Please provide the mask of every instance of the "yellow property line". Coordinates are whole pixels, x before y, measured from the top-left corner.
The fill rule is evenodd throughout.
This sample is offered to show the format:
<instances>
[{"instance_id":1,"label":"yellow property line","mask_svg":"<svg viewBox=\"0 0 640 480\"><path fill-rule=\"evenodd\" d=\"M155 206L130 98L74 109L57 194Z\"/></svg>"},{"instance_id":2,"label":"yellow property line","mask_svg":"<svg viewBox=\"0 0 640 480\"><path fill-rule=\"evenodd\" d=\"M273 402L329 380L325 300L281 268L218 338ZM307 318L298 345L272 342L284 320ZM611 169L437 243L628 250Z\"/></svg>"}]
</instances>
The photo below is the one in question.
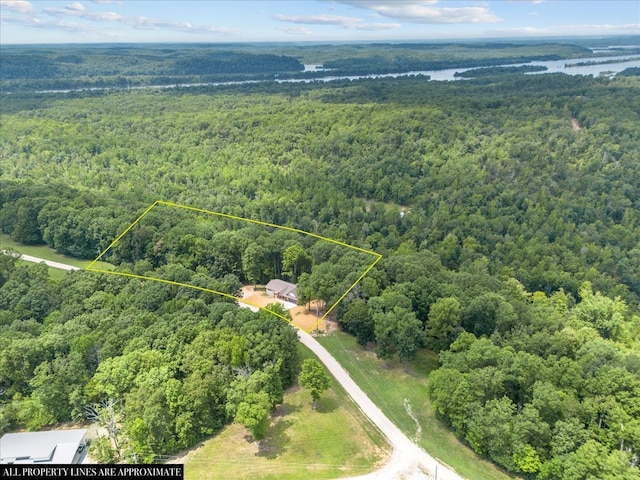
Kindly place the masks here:
<instances>
[{"instance_id":1,"label":"yellow property line","mask_svg":"<svg viewBox=\"0 0 640 480\"><path fill-rule=\"evenodd\" d=\"M317 319L316 326L328 315L369 272L378 262L382 258L381 254L358 247L350 245L340 241L327 238L317 234L286 226L278 225L267 222L245 218L237 216L164 201L156 200L102 252L86 267L87 271L116 275L159 282L177 286L190 288L230 298L242 303L264 310L297 327L292 321L282 315L267 308L251 303L227 293L170 280L129 273L93 268L95 264L112 248L157 205L163 205L176 208L180 208L216 216L265 226L289 231L310 236L322 240L346 247L376 257L374 261L326 312L323 316Z\"/></svg>"},{"instance_id":2,"label":"yellow property line","mask_svg":"<svg viewBox=\"0 0 640 480\"><path fill-rule=\"evenodd\" d=\"M108 251L127 233L151 210L160 202L156 201L144 211L141 215L114 240L111 243L102 253L86 267L87 270L92 271L103 271L101 270L95 270L92 268L95 263L99 261L102 256Z\"/></svg>"}]
</instances>

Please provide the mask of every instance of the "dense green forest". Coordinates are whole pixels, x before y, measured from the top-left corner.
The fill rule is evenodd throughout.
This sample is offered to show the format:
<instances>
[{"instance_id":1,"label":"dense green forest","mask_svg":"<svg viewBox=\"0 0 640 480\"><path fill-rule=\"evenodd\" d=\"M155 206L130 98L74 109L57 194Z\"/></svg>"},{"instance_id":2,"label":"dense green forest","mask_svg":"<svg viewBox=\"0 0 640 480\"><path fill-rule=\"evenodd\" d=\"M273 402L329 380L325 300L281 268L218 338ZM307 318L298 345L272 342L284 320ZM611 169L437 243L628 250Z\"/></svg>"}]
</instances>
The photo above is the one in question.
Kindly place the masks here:
<instances>
[{"instance_id":1,"label":"dense green forest","mask_svg":"<svg viewBox=\"0 0 640 480\"><path fill-rule=\"evenodd\" d=\"M285 85L273 83L183 89L87 92L52 95L19 93L3 97L0 136L0 229L22 244L45 243L62 253L93 259L155 200L165 200L312 232L376 252L385 256L332 313L339 325L386 361L410 362L422 347L438 352L442 367L430 376L429 395L439 416L472 448L508 470L539 479L637 478L640 447L640 81L636 75L602 78L548 74L530 76L506 74L456 82L432 82L419 78ZM246 421L259 437L261 421L297 375L292 327L264 313L253 314L207 292L137 279L85 272L70 272L59 284L48 279L43 266L19 266L4 254L0 266L0 430L31 428L85 416L85 405L96 405L99 413L121 404L126 442L114 454L145 459L191 445L229 420ZM279 276L299 282L303 299L320 298L329 304L361 274L365 259L313 238L229 221L209 222L177 210L155 212L134 228L105 258L121 270L237 294L240 285ZM239 409L239 397L252 400ZM158 385L157 395L142 394Z\"/></svg>"},{"instance_id":2,"label":"dense green forest","mask_svg":"<svg viewBox=\"0 0 640 480\"><path fill-rule=\"evenodd\" d=\"M99 441L96 457L104 461L122 460L151 462L160 454L174 452L191 446L216 431L231 419L246 424L258 440L271 410L282 401L283 389L294 383L298 370L297 337L292 327L267 312L256 314L221 301L218 296L153 282L135 282L115 275L100 276L82 271L67 275L59 284L51 282L43 265L15 266L9 256L3 255L2 272L6 280L1 288L2 326L0 364L2 392L9 403L4 402L0 411L0 430L5 431L23 427L34 430L56 422L86 419L87 407L104 427L118 423L109 432L115 446ZM205 276L183 268L167 268L162 271L163 277L197 282Z\"/></svg>"},{"instance_id":3,"label":"dense green forest","mask_svg":"<svg viewBox=\"0 0 640 480\"><path fill-rule=\"evenodd\" d=\"M192 46L188 48L166 45L161 48L152 45L144 49L134 45L105 45L101 47L47 46L36 49L31 47L7 46L2 48L2 70L0 74L0 84L3 90L62 89L97 87L128 87L140 85L222 81L273 78L276 74L302 71L304 67L297 59L272 53L244 52L237 49Z\"/></svg>"}]
</instances>

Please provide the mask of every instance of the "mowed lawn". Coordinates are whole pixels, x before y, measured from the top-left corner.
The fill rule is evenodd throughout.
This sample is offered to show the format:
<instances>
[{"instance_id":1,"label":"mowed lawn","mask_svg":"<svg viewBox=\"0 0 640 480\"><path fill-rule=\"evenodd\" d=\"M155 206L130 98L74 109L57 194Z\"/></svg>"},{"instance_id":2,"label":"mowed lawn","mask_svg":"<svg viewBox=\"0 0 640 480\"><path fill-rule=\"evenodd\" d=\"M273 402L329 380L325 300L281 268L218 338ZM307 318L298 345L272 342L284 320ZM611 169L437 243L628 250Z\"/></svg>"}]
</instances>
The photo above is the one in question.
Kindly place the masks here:
<instances>
[{"instance_id":1,"label":"mowed lawn","mask_svg":"<svg viewBox=\"0 0 640 480\"><path fill-rule=\"evenodd\" d=\"M279 406L272 416L271 423L266 439L260 442L250 441L247 430L241 425L229 425L213 438L207 440L179 461L185 465L185 478L189 480L212 479L296 479L327 479L364 474L384 463L390 452L389 446L378 430L368 421L334 380L331 389L323 394L315 411L311 407L311 397L307 391L296 386L286 392L283 405ZM300 346L303 358L312 357L311 353L304 347Z\"/></svg>"},{"instance_id":2,"label":"mowed lawn","mask_svg":"<svg viewBox=\"0 0 640 480\"><path fill-rule=\"evenodd\" d=\"M13 250L19 253L29 255L46 260L53 261L81 268L85 268L93 261L75 258L60 254L46 245L24 245L11 239L9 235L0 233L0 250L8 249ZM112 269L116 267L106 262L98 262L94 267L104 269Z\"/></svg>"},{"instance_id":3,"label":"mowed lawn","mask_svg":"<svg viewBox=\"0 0 640 480\"><path fill-rule=\"evenodd\" d=\"M466 479L473 480L505 480L518 477L510 476L476 454L469 448L460 442L446 426L436 418L427 396L427 379L429 372L438 367L437 358L433 352L421 351L416 359L405 369L401 364L392 362L386 367L376 358L375 353L364 349L357 344L356 339L337 330L328 335L316 338L332 354L373 401L409 438L413 439L429 453L451 467Z\"/></svg>"},{"instance_id":4,"label":"mowed lawn","mask_svg":"<svg viewBox=\"0 0 640 480\"><path fill-rule=\"evenodd\" d=\"M47 267L49 278L50 280L59 281L68 273L68 271L54 268L52 267ZM34 263L23 260L18 260L16 264L25 266L34 265Z\"/></svg>"}]
</instances>

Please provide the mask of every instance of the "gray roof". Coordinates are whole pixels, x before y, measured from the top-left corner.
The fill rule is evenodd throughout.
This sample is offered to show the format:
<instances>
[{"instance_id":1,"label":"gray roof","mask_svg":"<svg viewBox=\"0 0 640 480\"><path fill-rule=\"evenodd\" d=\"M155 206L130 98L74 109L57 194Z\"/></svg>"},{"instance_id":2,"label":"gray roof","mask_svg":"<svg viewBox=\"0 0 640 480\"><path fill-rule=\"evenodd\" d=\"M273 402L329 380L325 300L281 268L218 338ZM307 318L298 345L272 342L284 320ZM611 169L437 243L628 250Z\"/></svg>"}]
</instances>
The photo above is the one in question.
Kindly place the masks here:
<instances>
[{"instance_id":1,"label":"gray roof","mask_svg":"<svg viewBox=\"0 0 640 480\"><path fill-rule=\"evenodd\" d=\"M272 291L281 296L296 299L296 285L279 279L274 279L269 281L265 288L268 291Z\"/></svg>"},{"instance_id":2,"label":"gray roof","mask_svg":"<svg viewBox=\"0 0 640 480\"><path fill-rule=\"evenodd\" d=\"M9 433L0 438L0 463L41 463L72 464L78 448L83 442L87 429L32 432Z\"/></svg>"}]
</instances>

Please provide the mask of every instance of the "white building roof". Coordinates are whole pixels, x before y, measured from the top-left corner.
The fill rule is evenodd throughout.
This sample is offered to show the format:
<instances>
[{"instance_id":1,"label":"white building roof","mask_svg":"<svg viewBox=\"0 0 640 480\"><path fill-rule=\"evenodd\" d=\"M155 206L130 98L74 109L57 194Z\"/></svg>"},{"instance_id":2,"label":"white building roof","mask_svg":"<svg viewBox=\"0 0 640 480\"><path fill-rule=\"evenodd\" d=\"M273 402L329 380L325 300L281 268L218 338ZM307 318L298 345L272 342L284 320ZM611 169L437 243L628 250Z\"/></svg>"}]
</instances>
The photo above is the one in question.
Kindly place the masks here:
<instances>
[{"instance_id":1,"label":"white building roof","mask_svg":"<svg viewBox=\"0 0 640 480\"><path fill-rule=\"evenodd\" d=\"M77 429L73 430L67 430L32 432L9 433L0 438L0 463L38 463L73 464L80 445L84 445L84 439L87 429Z\"/></svg>"}]
</instances>

